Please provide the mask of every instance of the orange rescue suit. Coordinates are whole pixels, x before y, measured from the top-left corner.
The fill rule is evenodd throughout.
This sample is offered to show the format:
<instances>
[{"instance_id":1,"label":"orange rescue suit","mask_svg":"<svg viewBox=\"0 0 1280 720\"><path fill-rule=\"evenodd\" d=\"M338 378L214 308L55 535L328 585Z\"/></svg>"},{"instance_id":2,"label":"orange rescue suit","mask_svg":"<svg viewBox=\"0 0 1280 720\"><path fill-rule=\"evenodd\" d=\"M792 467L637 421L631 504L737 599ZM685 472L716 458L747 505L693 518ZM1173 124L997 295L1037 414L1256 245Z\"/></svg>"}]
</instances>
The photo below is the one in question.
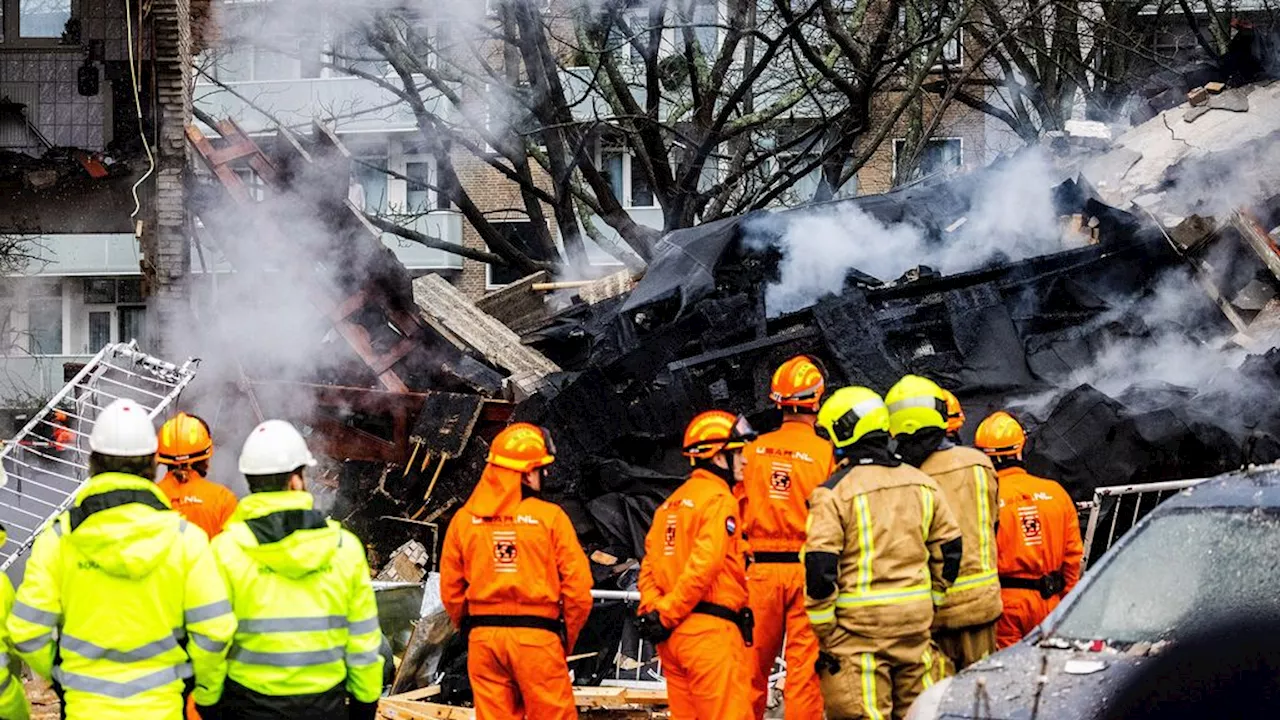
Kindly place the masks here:
<instances>
[{"instance_id":1,"label":"orange rescue suit","mask_svg":"<svg viewBox=\"0 0 1280 720\"><path fill-rule=\"evenodd\" d=\"M558 506L533 497L521 499L521 473L488 464L469 500L448 526L440 560L442 601L456 627L470 627L468 666L477 720L528 718L563 720L577 717L566 659L590 613L592 579L588 562L566 513ZM564 637L558 637L556 626L562 618Z\"/></svg>"},{"instance_id":2,"label":"orange rescue suit","mask_svg":"<svg viewBox=\"0 0 1280 720\"><path fill-rule=\"evenodd\" d=\"M1083 549L1077 513L1074 503L1059 483L1028 474L1023 468L1014 466L999 470L999 526L997 535L998 569L1002 585L1001 594L1004 610L996 625L997 647L1004 648L1015 643L1036 626L1056 607L1062 597L1073 588L1079 579ZM1045 599L1039 590L1006 587L1018 581L1033 581L1060 571L1063 590Z\"/></svg>"},{"instance_id":3,"label":"orange rescue suit","mask_svg":"<svg viewBox=\"0 0 1280 720\"><path fill-rule=\"evenodd\" d=\"M171 507L192 523L203 529L210 539L219 534L239 503L236 495L226 487L203 478L195 470L185 469L186 481L179 480L174 470L170 470L158 484L159 489L168 497Z\"/></svg>"},{"instance_id":4,"label":"orange rescue suit","mask_svg":"<svg viewBox=\"0 0 1280 720\"><path fill-rule=\"evenodd\" d=\"M767 703L768 679L785 638L786 677L784 703L786 720L821 720L825 708L815 667L820 649L805 608L805 572L798 555L805 542L809 495L832 475L834 464L832 443L817 436L810 424L789 416L778 430L762 435L745 449L746 464L743 483L734 488L740 497L744 531L754 559L747 573L751 608L755 616L751 697L754 718L763 718Z\"/></svg>"},{"instance_id":5,"label":"orange rescue suit","mask_svg":"<svg viewBox=\"0 0 1280 720\"><path fill-rule=\"evenodd\" d=\"M673 630L669 639L657 645L667 683L669 708L673 720L746 720L751 714L748 692L748 654L739 628L729 620L695 611L697 604L705 602L736 610L746 606L745 546L738 523L738 504L725 480L703 469L694 469L687 481L658 508L645 542L645 554L638 581L641 597L639 614L657 611L664 626Z\"/></svg>"}]
</instances>

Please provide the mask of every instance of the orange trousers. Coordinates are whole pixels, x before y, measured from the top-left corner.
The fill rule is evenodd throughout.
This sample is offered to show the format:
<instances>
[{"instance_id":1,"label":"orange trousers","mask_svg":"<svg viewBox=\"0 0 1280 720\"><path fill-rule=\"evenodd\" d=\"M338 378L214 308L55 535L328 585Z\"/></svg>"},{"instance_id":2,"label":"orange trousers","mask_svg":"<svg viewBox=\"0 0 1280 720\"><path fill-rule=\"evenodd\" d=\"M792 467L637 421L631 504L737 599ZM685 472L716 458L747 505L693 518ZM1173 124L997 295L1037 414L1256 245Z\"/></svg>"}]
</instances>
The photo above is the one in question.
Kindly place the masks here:
<instances>
[{"instance_id":1,"label":"orange trousers","mask_svg":"<svg viewBox=\"0 0 1280 720\"><path fill-rule=\"evenodd\" d=\"M476 720L518 720L522 718L535 718L539 720L571 720L578 717L564 650L559 637L550 631L531 628L480 627L471 630L469 641L468 667L474 698Z\"/></svg>"},{"instance_id":2,"label":"orange trousers","mask_svg":"<svg viewBox=\"0 0 1280 720\"><path fill-rule=\"evenodd\" d=\"M667 684L669 716L673 720L749 720L751 715L746 672L747 649L738 628L727 620L695 613L678 626L669 639L657 646Z\"/></svg>"},{"instance_id":3,"label":"orange trousers","mask_svg":"<svg viewBox=\"0 0 1280 720\"><path fill-rule=\"evenodd\" d=\"M804 566L799 563L754 563L748 570L749 603L755 617L751 693L752 709L756 720L763 718L768 698L768 679L780 651L785 650L786 677L784 691L785 720L823 720L824 706L820 683L815 668L819 650L818 642L806 613L804 585L805 579Z\"/></svg>"},{"instance_id":4,"label":"orange trousers","mask_svg":"<svg viewBox=\"0 0 1280 720\"><path fill-rule=\"evenodd\" d=\"M1045 599L1038 591L1025 589L1001 589L1001 596L1003 611L995 626L997 648L1002 649L1016 643L1043 621L1046 616L1059 604L1060 598L1056 596Z\"/></svg>"}]
</instances>

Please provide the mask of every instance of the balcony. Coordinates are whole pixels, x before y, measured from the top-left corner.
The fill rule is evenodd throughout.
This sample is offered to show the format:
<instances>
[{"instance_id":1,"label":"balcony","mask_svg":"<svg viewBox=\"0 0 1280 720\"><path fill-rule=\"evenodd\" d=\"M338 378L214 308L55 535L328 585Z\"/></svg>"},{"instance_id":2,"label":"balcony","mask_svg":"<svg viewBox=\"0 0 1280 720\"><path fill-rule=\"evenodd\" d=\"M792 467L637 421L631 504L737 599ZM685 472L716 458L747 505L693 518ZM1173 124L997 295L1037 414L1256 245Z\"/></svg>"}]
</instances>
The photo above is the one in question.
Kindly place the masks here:
<instances>
[{"instance_id":1,"label":"balcony","mask_svg":"<svg viewBox=\"0 0 1280 720\"><path fill-rule=\"evenodd\" d=\"M240 81L224 83L250 102L216 85L201 81L197 82L194 94L194 105L216 118L232 117L250 134L275 131L276 123L254 107L262 108L288 127L305 127L316 119L324 121L340 133L374 132L407 132L417 129L413 114L408 105L383 88L362 78L345 76L261 81ZM438 99L428 103L429 111L448 116L448 102Z\"/></svg>"},{"instance_id":2,"label":"balcony","mask_svg":"<svg viewBox=\"0 0 1280 720\"><path fill-rule=\"evenodd\" d=\"M641 207L639 208L630 208L626 211L636 223L643 226L659 230L664 229L664 214L661 207ZM620 262L589 238L585 238L585 243L588 260L592 265L616 265ZM596 228L605 238L622 245L626 244L617 231L600 218L596 216L591 219Z\"/></svg>"},{"instance_id":3,"label":"balcony","mask_svg":"<svg viewBox=\"0 0 1280 720\"><path fill-rule=\"evenodd\" d=\"M50 355L38 356L23 355L10 357L0 357L0 403L10 406L36 404L44 402L65 384L63 366L66 362L85 363L92 359L93 355Z\"/></svg>"},{"instance_id":4,"label":"balcony","mask_svg":"<svg viewBox=\"0 0 1280 720\"><path fill-rule=\"evenodd\" d=\"M69 276L136 275L140 274L138 245L132 233L87 233L83 234L49 234L33 236L26 250L33 258L20 275L41 276Z\"/></svg>"}]
</instances>

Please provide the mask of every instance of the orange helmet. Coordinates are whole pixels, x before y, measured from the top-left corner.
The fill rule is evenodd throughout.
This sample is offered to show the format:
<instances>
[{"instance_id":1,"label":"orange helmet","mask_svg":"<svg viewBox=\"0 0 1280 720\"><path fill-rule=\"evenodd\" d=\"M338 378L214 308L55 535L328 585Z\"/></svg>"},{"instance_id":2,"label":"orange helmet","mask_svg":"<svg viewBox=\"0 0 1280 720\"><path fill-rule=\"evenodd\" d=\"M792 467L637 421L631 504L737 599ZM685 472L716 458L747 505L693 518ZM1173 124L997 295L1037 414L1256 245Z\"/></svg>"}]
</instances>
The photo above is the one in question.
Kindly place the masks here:
<instances>
[{"instance_id":1,"label":"orange helmet","mask_svg":"<svg viewBox=\"0 0 1280 720\"><path fill-rule=\"evenodd\" d=\"M756 436L744 416L736 416L724 411L714 410L701 413L692 420L685 431L683 445L683 455L695 459L709 459L722 452L741 448Z\"/></svg>"},{"instance_id":2,"label":"orange helmet","mask_svg":"<svg viewBox=\"0 0 1280 720\"><path fill-rule=\"evenodd\" d=\"M817 413L825 388L824 374L819 362L808 356L801 355L789 359L777 369L772 377L770 399L781 408L789 408Z\"/></svg>"},{"instance_id":3,"label":"orange helmet","mask_svg":"<svg viewBox=\"0 0 1280 720\"><path fill-rule=\"evenodd\" d=\"M53 414L54 421L58 423L64 423L68 421L68 416L66 412L62 410L55 410Z\"/></svg>"},{"instance_id":4,"label":"orange helmet","mask_svg":"<svg viewBox=\"0 0 1280 720\"><path fill-rule=\"evenodd\" d=\"M1003 411L997 411L982 421L976 431L975 446L988 455L994 457L1008 456L1013 457L1021 455L1026 439L1024 429L1011 415Z\"/></svg>"},{"instance_id":5,"label":"orange helmet","mask_svg":"<svg viewBox=\"0 0 1280 720\"><path fill-rule=\"evenodd\" d=\"M942 390L946 403L946 433L958 433L963 428L965 421L965 416L961 405L957 397L948 390L944 389Z\"/></svg>"},{"instance_id":6,"label":"orange helmet","mask_svg":"<svg viewBox=\"0 0 1280 720\"><path fill-rule=\"evenodd\" d=\"M199 417L181 412L164 423L158 433L158 459L160 463L168 465L186 465L211 458L213 451L213 444L208 425Z\"/></svg>"},{"instance_id":7,"label":"orange helmet","mask_svg":"<svg viewBox=\"0 0 1280 720\"><path fill-rule=\"evenodd\" d=\"M555 459L555 448L548 431L544 428L527 423L515 423L502 430L494 439L487 460L489 464L523 473L551 464Z\"/></svg>"}]
</instances>

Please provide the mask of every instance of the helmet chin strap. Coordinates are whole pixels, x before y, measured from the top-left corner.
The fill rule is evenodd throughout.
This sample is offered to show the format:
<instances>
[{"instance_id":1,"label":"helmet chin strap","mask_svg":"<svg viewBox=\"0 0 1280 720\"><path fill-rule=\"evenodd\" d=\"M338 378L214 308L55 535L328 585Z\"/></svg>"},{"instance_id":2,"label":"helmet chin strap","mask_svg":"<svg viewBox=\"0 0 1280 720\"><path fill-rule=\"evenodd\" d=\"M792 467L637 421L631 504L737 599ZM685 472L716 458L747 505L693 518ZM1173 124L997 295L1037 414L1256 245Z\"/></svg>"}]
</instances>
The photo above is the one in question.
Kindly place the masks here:
<instances>
[{"instance_id":1,"label":"helmet chin strap","mask_svg":"<svg viewBox=\"0 0 1280 720\"><path fill-rule=\"evenodd\" d=\"M727 467L722 467L714 462L714 458L696 459L693 466L704 470L722 479L731 487L737 483L732 467L732 463L730 460ZM725 456L727 460L729 456Z\"/></svg>"}]
</instances>

